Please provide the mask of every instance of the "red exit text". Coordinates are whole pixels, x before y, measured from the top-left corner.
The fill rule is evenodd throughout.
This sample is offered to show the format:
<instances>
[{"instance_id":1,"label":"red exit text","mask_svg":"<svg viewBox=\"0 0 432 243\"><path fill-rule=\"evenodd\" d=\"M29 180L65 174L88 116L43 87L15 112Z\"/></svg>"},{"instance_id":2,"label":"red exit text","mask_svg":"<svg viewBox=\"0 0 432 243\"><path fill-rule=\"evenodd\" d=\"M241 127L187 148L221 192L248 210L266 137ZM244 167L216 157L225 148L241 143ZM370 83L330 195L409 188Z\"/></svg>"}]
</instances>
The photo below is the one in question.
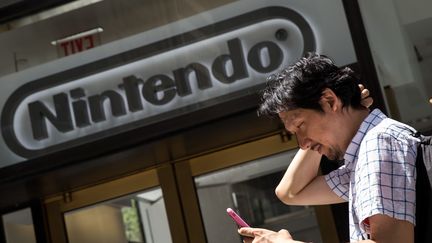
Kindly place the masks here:
<instances>
[{"instance_id":1,"label":"red exit text","mask_svg":"<svg viewBox=\"0 0 432 243\"><path fill-rule=\"evenodd\" d=\"M74 39L59 43L59 46L60 50L59 50L63 56L67 56L75 53L84 51L92 48L95 47L95 40L94 35L88 35L90 36L79 37L81 38Z\"/></svg>"}]
</instances>

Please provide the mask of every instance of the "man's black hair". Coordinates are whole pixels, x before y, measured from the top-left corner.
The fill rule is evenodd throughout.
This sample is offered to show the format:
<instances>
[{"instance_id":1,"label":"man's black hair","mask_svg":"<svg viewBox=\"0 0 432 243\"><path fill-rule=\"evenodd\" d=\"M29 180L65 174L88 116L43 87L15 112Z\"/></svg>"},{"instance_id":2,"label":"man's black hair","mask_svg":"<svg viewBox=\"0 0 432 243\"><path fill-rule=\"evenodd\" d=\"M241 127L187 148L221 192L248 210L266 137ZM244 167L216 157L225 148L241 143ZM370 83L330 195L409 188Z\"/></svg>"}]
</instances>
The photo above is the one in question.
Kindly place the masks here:
<instances>
[{"instance_id":1,"label":"man's black hair","mask_svg":"<svg viewBox=\"0 0 432 243\"><path fill-rule=\"evenodd\" d=\"M319 101L325 88L331 89L341 100L344 107L349 106L356 108L362 107L360 103L361 97L358 85L360 80L355 76L353 71L349 67L341 68L337 67L329 57L315 53L308 53L306 56L300 59L295 63L278 73L274 74L267 78L267 86L262 93L262 102L258 110L258 115L275 116L280 112L299 108L312 109L319 111L323 111L319 103Z\"/></svg>"}]
</instances>

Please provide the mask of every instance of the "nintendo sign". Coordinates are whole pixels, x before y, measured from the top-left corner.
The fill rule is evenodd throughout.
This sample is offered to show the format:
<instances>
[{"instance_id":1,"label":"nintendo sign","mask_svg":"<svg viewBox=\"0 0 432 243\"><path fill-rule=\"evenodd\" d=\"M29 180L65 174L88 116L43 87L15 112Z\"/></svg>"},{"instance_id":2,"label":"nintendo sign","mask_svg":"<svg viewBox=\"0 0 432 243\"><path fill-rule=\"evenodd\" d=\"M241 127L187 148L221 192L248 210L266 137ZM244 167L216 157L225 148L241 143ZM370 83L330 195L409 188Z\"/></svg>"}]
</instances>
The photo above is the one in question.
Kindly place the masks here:
<instances>
[{"instance_id":1,"label":"nintendo sign","mask_svg":"<svg viewBox=\"0 0 432 243\"><path fill-rule=\"evenodd\" d=\"M138 127L143 127L161 120L175 118L176 115L189 113L193 111L234 97L243 91L260 85L265 81L267 76L283 68L309 51L315 51L317 43L310 25L297 11L284 7L265 7L207 26L146 45L126 52L24 84L9 97L2 112L1 123L3 137L9 148L22 157L29 158L81 144Z\"/></svg>"}]
</instances>

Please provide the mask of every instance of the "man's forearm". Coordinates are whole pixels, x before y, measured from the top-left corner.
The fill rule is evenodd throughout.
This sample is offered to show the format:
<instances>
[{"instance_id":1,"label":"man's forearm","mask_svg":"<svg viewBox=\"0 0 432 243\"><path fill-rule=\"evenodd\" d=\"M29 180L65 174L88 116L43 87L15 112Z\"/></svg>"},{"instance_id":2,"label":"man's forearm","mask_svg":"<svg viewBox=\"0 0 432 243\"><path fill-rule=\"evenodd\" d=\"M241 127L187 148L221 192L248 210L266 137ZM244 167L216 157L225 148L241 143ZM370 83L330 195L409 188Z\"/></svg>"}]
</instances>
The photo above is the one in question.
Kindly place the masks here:
<instances>
[{"instance_id":1,"label":"man's forearm","mask_svg":"<svg viewBox=\"0 0 432 243\"><path fill-rule=\"evenodd\" d=\"M279 184L276 189L276 194L280 200L285 203L289 204L291 198L292 198L307 186L318 174L321 157L320 153L310 150L305 150L299 149L299 150L292 161Z\"/></svg>"}]
</instances>

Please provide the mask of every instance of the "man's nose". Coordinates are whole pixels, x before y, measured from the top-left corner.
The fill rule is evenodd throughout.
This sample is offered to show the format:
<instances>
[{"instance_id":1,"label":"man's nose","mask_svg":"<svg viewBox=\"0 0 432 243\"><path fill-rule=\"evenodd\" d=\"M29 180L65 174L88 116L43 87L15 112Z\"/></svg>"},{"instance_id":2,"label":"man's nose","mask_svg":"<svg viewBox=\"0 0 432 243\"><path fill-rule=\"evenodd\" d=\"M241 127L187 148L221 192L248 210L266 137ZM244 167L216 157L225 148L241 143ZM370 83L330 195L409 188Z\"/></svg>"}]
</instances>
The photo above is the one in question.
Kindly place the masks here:
<instances>
[{"instance_id":1,"label":"man's nose","mask_svg":"<svg viewBox=\"0 0 432 243\"><path fill-rule=\"evenodd\" d=\"M306 150L310 148L311 146L311 142L312 142L309 138L302 136L298 134L297 135L297 140L299 145L301 149Z\"/></svg>"}]
</instances>

